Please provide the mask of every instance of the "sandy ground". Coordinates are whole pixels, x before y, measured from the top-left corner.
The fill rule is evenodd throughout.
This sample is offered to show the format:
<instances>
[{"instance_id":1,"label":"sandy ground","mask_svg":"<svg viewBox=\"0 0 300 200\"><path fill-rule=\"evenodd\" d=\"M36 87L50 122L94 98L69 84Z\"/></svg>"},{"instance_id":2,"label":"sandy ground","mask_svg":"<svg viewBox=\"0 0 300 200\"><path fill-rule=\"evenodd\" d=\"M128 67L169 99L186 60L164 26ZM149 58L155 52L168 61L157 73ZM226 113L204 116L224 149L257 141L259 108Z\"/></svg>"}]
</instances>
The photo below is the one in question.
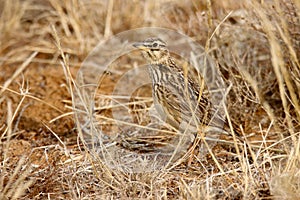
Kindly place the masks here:
<instances>
[{"instance_id":1,"label":"sandy ground","mask_svg":"<svg viewBox=\"0 0 300 200\"><path fill-rule=\"evenodd\" d=\"M198 3L193 1L185 4L180 1L166 1L162 3L146 1L135 4L118 1L66 1L53 0L41 2L31 0L11 2L3 0L0 3L0 60L0 162L0 199L274 199L299 199L300 188L299 167L300 160L299 145L299 109L295 100L299 97L299 61L299 39L300 21L297 1L285 1L287 6L284 11L291 14L286 17L288 30L291 34L292 45L283 46L287 49L294 49L295 55L282 52L273 44L267 29L261 29L262 20L257 24L259 18L244 21L243 14L238 13L228 20L222 29L225 34L216 34L216 39L211 42L219 51L215 54L227 85L234 84L228 96L228 108L231 119L241 125L250 139L237 149L234 144L222 143L214 147L213 152L203 157L196 147L196 156L190 161L184 158L182 163L167 172L155 172L140 174L130 174L108 168L105 164L86 149L78 136L78 128L72 111L71 94L62 63L62 56L53 31L53 27L57 30L62 50L69 60L68 65L72 77L75 77L80 65L94 46L115 33L134 28L153 25L180 30L194 38L204 46L211 29L221 22L229 11L235 11L243 7L231 1L215 3L210 7L206 3L211 1ZM131 59L136 58L140 63L138 51L133 57L120 59L124 64L107 77L98 92L104 94L109 93L113 87L118 73L133 67ZM289 67L289 71L281 78L274 72L276 61L270 59L275 51L280 52ZM232 65L248 63L250 67L243 68L249 73L242 77ZM259 70L251 68L251 61L253 57L261 59L254 65L270 67ZM238 56L239 60L232 61L235 55L224 53L224 49L239 50ZM110 110L99 110L99 115L110 116ZM142 96L149 96L150 87L141 91ZM263 145L259 148L251 146L256 139ZM106 126L103 130L118 131L118 128ZM276 28L276 37L285 40ZM235 110L249 108L247 112L237 112ZM284 92L289 94L284 105ZM225 137L225 141L234 141L232 137ZM289 82L294 90L295 95L290 91ZM251 50L252 54L248 57L247 50ZM213 16L209 26L209 15ZM113 3L112 13L108 13ZM30 58L34 51L38 54ZM262 138L268 138L271 142L267 142ZM272 144L273 150L267 147Z\"/></svg>"}]
</instances>

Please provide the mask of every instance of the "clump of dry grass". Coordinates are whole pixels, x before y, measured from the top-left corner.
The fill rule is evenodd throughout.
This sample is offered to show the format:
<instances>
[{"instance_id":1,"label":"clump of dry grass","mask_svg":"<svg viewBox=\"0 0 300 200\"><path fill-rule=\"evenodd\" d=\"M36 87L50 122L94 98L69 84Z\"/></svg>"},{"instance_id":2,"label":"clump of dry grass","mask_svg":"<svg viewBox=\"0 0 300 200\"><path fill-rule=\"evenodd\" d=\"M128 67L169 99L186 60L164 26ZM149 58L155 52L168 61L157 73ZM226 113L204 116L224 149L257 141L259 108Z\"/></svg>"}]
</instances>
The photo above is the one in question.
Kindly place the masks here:
<instances>
[{"instance_id":1,"label":"clump of dry grass","mask_svg":"<svg viewBox=\"0 0 300 200\"><path fill-rule=\"evenodd\" d=\"M1 91L0 103L2 116L0 120L1 145L0 158L0 197L13 199L40 198L97 199L116 198L167 199L233 199L275 198L299 199L299 173L300 147L299 132L300 110L299 103L300 95L299 34L300 30L299 3L295 0L275 1L271 4L254 2L236 7L229 3L220 4L208 1L194 2L171 1L163 2L154 2L150 1L133 3L125 1L113 0L99 2L91 1L27 1L0 1L0 8L0 43L1 68L7 73L0 75ZM185 162L172 166L170 170L133 174L111 169L81 141L79 124L75 134L73 129L63 135L58 128L56 133L50 126L42 130L37 129L34 137L26 138L30 134L25 130L17 130L22 121L19 117L26 108L24 99L45 104L62 117L71 114L69 110L36 97L37 93L30 93L32 84L28 86L29 91L25 91L26 86L21 86L23 93L17 92L22 78L19 74L24 74L28 68L35 66L49 66L62 71L60 60L65 70L66 85L71 97L77 89L73 79L73 72L96 44L112 35L125 30L149 25L177 29L203 44L218 63L222 76L231 89L227 97L227 108L230 119L240 124L246 139L242 145L232 141L221 142L204 157L196 156L187 169ZM23 158L7 154L9 141L24 139L32 145L32 150ZM51 114L53 121L58 121L60 117ZM107 82L107 87L112 87L114 82ZM17 162L7 163L15 157ZM70 99L60 99L70 103ZM235 10L228 16L230 9ZM110 112L102 108L101 112ZM54 35L52 26L57 31ZM110 127L106 130L116 131Z\"/></svg>"}]
</instances>

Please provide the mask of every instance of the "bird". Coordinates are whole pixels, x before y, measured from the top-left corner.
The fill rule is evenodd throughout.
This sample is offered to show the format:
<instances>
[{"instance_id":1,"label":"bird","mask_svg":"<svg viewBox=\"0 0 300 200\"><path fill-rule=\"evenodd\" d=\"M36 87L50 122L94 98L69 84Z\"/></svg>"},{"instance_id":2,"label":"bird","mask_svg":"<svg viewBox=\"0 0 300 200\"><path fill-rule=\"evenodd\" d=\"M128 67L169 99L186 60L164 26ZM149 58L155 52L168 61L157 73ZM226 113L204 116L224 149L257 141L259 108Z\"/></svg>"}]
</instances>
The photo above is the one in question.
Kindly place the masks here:
<instances>
[{"instance_id":1,"label":"bird","mask_svg":"<svg viewBox=\"0 0 300 200\"><path fill-rule=\"evenodd\" d=\"M225 118L212 103L210 94L206 85L205 80L199 73L192 70L193 68L186 62L179 62L171 55L166 42L156 36L142 41L133 43L133 47L141 51L142 56L148 64L148 71L151 81L153 102L158 114L165 122L176 130L178 134L172 134L166 135L165 131L157 131L157 134L152 131L144 131L126 134L122 138L119 144L124 148L142 153L152 152L165 153L177 151L177 156L184 155L186 151L191 152L189 162L190 163L195 151L195 146L200 140L205 139L208 133L212 139L213 143L218 135L223 134L229 135L230 129L228 122Z\"/></svg>"},{"instance_id":2,"label":"bird","mask_svg":"<svg viewBox=\"0 0 300 200\"><path fill-rule=\"evenodd\" d=\"M190 73L185 64L179 65L171 55L166 42L157 37L152 37L139 42L133 43L133 46L141 51L143 57L148 64L148 73L151 79L152 95L156 109L161 118L166 120L164 121L183 134L184 136L191 135L198 132L207 132L212 131L222 133L227 133L223 129L223 124L226 122L222 116L215 112L211 112L214 108L210 100L210 96L202 76L196 76L192 73ZM150 137L148 143L143 136L142 142L138 137L134 140L130 139L125 141L126 147L130 147L130 143L135 147L142 147L144 153L148 146L151 150L155 149L155 144ZM172 143L180 141L178 138L170 141ZM166 141L163 142L159 141L159 145L166 144Z\"/></svg>"}]
</instances>

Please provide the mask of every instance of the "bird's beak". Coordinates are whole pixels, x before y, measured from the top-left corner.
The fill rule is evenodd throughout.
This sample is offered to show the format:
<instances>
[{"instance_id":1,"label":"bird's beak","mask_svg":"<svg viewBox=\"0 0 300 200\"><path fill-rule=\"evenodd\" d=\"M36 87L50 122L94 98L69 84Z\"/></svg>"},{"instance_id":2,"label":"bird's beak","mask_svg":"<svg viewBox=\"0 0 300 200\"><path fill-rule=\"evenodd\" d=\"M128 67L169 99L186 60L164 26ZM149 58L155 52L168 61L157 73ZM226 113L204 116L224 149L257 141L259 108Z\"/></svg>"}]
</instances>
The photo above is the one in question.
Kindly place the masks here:
<instances>
[{"instance_id":1,"label":"bird's beak","mask_svg":"<svg viewBox=\"0 0 300 200\"><path fill-rule=\"evenodd\" d=\"M134 47L142 50L146 50L148 48L141 42L135 42L137 43L133 43L133 45Z\"/></svg>"}]
</instances>

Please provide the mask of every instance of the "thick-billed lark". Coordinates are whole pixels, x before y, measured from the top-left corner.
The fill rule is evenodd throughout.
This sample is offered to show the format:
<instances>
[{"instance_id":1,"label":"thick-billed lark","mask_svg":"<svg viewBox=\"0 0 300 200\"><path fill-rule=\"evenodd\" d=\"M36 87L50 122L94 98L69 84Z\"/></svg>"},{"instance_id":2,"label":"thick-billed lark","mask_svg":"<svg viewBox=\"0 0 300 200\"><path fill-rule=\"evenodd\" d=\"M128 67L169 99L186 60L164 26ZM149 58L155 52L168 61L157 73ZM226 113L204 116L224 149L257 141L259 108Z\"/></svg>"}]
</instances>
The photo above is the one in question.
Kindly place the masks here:
<instances>
[{"instance_id":1,"label":"thick-billed lark","mask_svg":"<svg viewBox=\"0 0 300 200\"><path fill-rule=\"evenodd\" d=\"M210 132L227 133L222 129L225 122L221 116L213 112L214 108L211 104L210 98L207 89L204 85L204 79L199 76L196 78L192 76L189 72L184 69L185 66L180 67L171 56L165 42L158 38L150 38L140 42L134 43L133 46L143 51L142 54L148 63L149 74L152 82L152 94L156 108L161 118L177 130L178 130L186 136L199 131L203 133ZM152 145L153 148L153 141L151 141Z\"/></svg>"}]
</instances>

